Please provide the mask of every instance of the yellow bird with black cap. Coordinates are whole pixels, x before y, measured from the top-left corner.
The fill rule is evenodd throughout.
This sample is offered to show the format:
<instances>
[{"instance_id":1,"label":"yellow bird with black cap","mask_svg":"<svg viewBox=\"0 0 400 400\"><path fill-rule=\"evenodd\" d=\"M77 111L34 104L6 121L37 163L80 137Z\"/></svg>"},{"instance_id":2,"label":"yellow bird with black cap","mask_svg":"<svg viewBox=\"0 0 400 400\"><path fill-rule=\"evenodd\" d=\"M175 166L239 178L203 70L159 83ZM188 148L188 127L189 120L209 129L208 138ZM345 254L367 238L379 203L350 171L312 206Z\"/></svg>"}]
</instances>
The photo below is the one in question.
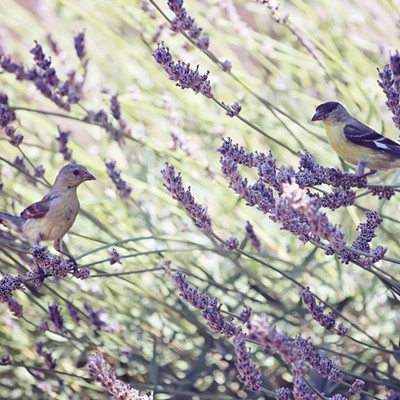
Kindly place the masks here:
<instances>
[{"instance_id":1,"label":"yellow bird with black cap","mask_svg":"<svg viewBox=\"0 0 400 400\"><path fill-rule=\"evenodd\" d=\"M322 121L325 126L327 138L330 145L342 159L352 164L357 165L357 175L363 175L365 167L368 167L372 173L378 170L386 170L400 167L400 144L380 134L350 115L343 105L337 102L330 101L322 104L317 107L314 115L311 121Z\"/></svg>"}]
</instances>

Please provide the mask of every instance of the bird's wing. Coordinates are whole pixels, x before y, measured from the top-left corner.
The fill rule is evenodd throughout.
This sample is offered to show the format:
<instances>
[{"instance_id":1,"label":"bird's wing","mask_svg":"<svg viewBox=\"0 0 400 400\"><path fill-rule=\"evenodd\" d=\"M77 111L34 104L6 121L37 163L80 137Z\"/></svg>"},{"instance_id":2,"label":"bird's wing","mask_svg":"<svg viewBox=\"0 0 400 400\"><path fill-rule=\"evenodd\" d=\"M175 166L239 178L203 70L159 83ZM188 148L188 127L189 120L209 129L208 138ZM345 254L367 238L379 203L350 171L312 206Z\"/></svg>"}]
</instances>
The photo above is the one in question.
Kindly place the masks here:
<instances>
[{"instance_id":1,"label":"bird's wing","mask_svg":"<svg viewBox=\"0 0 400 400\"><path fill-rule=\"evenodd\" d=\"M353 143L368 147L374 150L380 150L391 154L400 156L400 144L390 139L383 136L377 132L366 125L357 120L352 120L347 123L344 128L344 134L347 139Z\"/></svg>"},{"instance_id":2,"label":"bird's wing","mask_svg":"<svg viewBox=\"0 0 400 400\"><path fill-rule=\"evenodd\" d=\"M37 219L42 218L46 215L50 208L50 204L51 200L55 197L47 195L40 201L33 204L29 206L21 212L20 216L23 218L28 219Z\"/></svg>"}]
</instances>

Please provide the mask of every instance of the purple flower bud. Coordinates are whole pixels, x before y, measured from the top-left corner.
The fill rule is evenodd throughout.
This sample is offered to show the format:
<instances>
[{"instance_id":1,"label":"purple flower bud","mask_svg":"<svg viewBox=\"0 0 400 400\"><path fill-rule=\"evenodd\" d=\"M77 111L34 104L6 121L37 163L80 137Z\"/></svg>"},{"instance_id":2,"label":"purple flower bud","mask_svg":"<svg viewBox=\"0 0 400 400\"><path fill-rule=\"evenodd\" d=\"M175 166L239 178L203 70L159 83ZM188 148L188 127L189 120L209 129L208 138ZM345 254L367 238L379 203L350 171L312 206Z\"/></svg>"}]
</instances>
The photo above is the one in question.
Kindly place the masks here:
<instances>
[{"instance_id":1,"label":"purple flower bud","mask_svg":"<svg viewBox=\"0 0 400 400\"><path fill-rule=\"evenodd\" d=\"M83 32L81 32L74 37L74 45L78 58L82 60L85 56L85 33Z\"/></svg>"},{"instance_id":2,"label":"purple flower bud","mask_svg":"<svg viewBox=\"0 0 400 400\"><path fill-rule=\"evenodd\" d=\"M362 392L365 384L364 380L356 379L353 383L349 389L349 394L352 395L357 394Z\"/></svg>"},{"instance_id":3,"label":"purple flower bud","mask_svg":"<svg viewBox=\"0 0 400 400\"><path fill-rule=\"evenodd\" d=\"M240 244L238 239L236 237L232 236L227 239L225 244L228 249L232 251L238 249Z\"/></svg>"},{"instance_id":4,"label":"purple flower bud","mask_svg":"<svg viewBox=\"0 0 400 400\"><path fill-rule=\"evenodd\" d=\"M110 257L109 261L111 265L115 264L116 263L121 263L120 255L119 254L115 248L113 248L108 252Z\"/></svg>"},{"instance_id":5,"label":"purple flower bud","mask_svg":"<svg viewBox=\"0 0 400 400\"><path fill-rule=\"evenodd\" d=\"M227 60L225 60L222 64L222 69L223 71L228 73L231 72L232 66L232 65L231 61Z\"/></svg>"},{"instance_id":6,"label":"purple flower bud","mask_svg":"<svg viewBox=\"0 0 400 400\"><path fill-rule=\"evenodd\" d=\"M35 170L34 176L37 178L43 178L43 177L45 173L45 168L42 166L44 165L40 165L36 167Z\"/></svg>"},{"instance_id":7,"label":"purple flower bud","mask_svg":"<svg viewBox=\"0 0 400 400\"><path fill-rule=\"evenodd\" d=\"M240 104L238 102L234 102L232 105L232 106L227 105L223 103L222 103L225 108L227 112L226 113L228 116L232 118L233 117L238 116L242 108Z\"/></svg>"},{"instance_id":8,"label":"purple flower bud","mask_svg":"<svg viewBox=\"0 0 400 400\"><path fill-rule=\"evenodd\" d=\"M81 267L82 268L75 268L73 271L73 276L78 279L85 280L89 278L91 272L89 268L85 268Z\"/></svg>"},{"instance_id":9,"label":"purple flower bud","mask_svg":"<svg viewBox=\"0 0 400 400\"><path fill-rule=\"evenodd\" d=\"M0 128L5 128L7 129L9 124L17 119L14 111L9 107L8 102L8 98L5 94L1 93L0 94ZM8 132L6 130L6 132L8 136L13 136ZM16 129L11 127L8 129L12 129Z\"/></svg>"},{"instance_id":10,"label":"purple flower bud","mask_svg":"<svg viewBox=\"0 0 400 400\"><path fill-rule=\"evenodd\" d=\"M80 321L80 317L78 311L73 305L72 303L68 302L67 305L68 312L71 317L74 320L72 321L78 322Z\"/></svg>"},{"instance_id":11,"label":"purple flower bud","mask_svg":"<svg viewBox=\"0 0 400 400\"><path fill-rule=\"evenodd\" d=\"M12 292L16 290L24 290L23 285L22 287L23 281L22 275L18 275L14 276L12 275L7 272L7 273L4 274L3 278L0 279L0 301L1 303L5 303L11 300L12 298Z\"/></svg>"},{"instance_id":12,"label":"purple flower bud","mask_svg":"<svg viewBox=\"0 0 400 400\"><path fill-rule=\"evenodd\" d=\"M9 142L9 143L15 147L17 147L22 143L24 136L20 134L16 134L18 135L15 135L7 141Z\"/></svg>"},{"instance_id":13,"label":"purple flower bud","mask_svg":"<svg viewBox=\"0 0 400 400\"><path fill-rule=\"evenodd\" d=\"M291 391L289 388L282 387L280 388L275 390L275 392L277 395L277 399L280 400L288 400L290 399Z\"/></svg>"},{"instance_id":14,"label":"purple flower bud","mask_svg":"<svg viewBox=\"0 0 400 400\"><path fill-rule=\"evenodd\" d=\"M202 36L197 42L197 46L202 50L207 50L209 48L210 42L209 37L205 36Z\"/></svg>"},{"instance_id":15,"label":"purple flower bud","mask_svg":"<svg viewBox=\"0 0 400 400\"><path fill-rule=\"evenodd\" d=\"M0 357L0 365L4 366L8 366L13 364L13 361L10 355L8 354L2 354Z\"/></svg>"},{"instance_id":16,"label":"purple flower bud","mask_svg":"<svg viewBox=\"0 0 400 400\"><path fill-rule=\"evenodd\" d=\"M113 95L111 98L111 105L110 109L112 114L115 119L119 120L121 117L120 106L117 95Z\"/></svg>"},{"instance_id":17,"label":"purple flower bud","mask_svg":"<svg viewBox=\"0 0 400 400\"><path fill-rule=\"evenodd\" d=\"M49 311L49 318L53 323L57 330L62 332L64 329L64 322L63 318L61 314L61 309L58 305L54 304L55 305L51 305L48 307Z\"/></svg>"},{"instance_id":18,"label":"purple flower bud","mask_svg":"<svg viewBox=\"0 0 400 400\"><path fill-rule=\"evenodd\" d=\"M252 309L248 307L244 307L240 314L239 318L242 323L244 324L248 322L252 314Z\"/></svg>"},{"instance_id":19,"label":"purple flower bud","mask_svg":"<svg viewBox=\"0 0 400 400\"><path fill-rule=\"evenodd\" d=\"M258 251L260 251L261 245L261 243L257 235L255 234L253 226L249 221L247 221L246 226L246 232L250 240L253 247Z\"/></svg>"}]
</instances>

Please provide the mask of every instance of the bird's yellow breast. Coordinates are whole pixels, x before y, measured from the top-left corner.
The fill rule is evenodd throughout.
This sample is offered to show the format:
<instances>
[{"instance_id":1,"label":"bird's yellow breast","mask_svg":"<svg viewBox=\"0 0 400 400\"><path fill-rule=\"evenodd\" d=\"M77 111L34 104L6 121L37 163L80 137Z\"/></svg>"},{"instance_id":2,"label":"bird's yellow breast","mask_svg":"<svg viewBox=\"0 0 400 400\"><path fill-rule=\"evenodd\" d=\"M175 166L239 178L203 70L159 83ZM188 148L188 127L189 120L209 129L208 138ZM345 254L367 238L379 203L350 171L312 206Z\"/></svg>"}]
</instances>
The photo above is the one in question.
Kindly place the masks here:
<instances>
[{"instance_id":1,"label":"bird's yellow breast","mask_svg":"<svg viewBox=\"0 0 400 400\"><path fill-rule=\"evenodd\" d=\"M400 168L400 158L395 158L391 154L381 151L372 149L368 147L353 143L346 138L344 134L344 128L347 123L337 124L339 123L333 124L323 120L326 130L327 138L330 145L342 159L354 165L357 165L361 159L364 160L369 168L375 170L385 170L391 168Z\"/></svg>"}]
</instances>

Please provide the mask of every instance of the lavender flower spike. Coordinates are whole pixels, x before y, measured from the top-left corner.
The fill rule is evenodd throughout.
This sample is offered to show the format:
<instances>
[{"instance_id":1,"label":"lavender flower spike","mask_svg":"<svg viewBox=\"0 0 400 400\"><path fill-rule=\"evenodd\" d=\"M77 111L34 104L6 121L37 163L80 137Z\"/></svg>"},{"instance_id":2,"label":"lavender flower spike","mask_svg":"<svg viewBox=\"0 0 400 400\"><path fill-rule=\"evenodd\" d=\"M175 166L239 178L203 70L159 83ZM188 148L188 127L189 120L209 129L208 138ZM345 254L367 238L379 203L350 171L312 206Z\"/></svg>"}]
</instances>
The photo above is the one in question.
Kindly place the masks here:
<instances>
[{"instance_id":1,"label":"lavender flower spike","mask_svg":"<svg viewBox=\"0 0 400 400\"><path fill-rule=\"evenodd\" d=\"M122 400L153 400L153 391L148 395L139 395L139 391L133 388L131 388L129 384L125 383L117 378L115 372L112 368L108 368L106 362L99 353L88 356L88 371L91 378L107 390L115 399Z\"/></svg>"},{"instance_id":2,"label":"lavender flower spike","mask_svg":"<svg viewBox=\"0 0 400 400\"><path fill-rule=\"evenodd\" d=\"M175 84L183 89L191 89L196 93L202 93L205 97L212 98L213 96L211 92L211 84L208 78L209 71L205 74L201 75L199 71L199 67L198 65L194 71L190 66L191 65L180 61L177 63L174 62L172 56L169 51L168 47L165 47L164 44L159 45L153 52L153 56L157 63L161 65L165 72L169 75L169 79L178 82Z\"/></svg>"},{"instance_id":3,"label":"lavender flower spike","mask_svg":"<svg viewBox=\"0 0 400 400\"><path fill-rule=\"evenodd\" d=\"M246 347L246 335L239 330L235 336L233 340L234 347L238 358L237 357L236 366L239 373L239 381L243 383L249 389L254 392L259 392L261 389L262 381L262 377L261 370L256 368L254 363L251 359L251 355L250 351Z\"/></svg>"},{"instance_id":4,"label":"lavender flower spike","mask_svg":"<svg viewBox=\"0 0 400 400\"><path fill-rule=\"evenodd\" d=\"M216 297L212 297L207 293L200 294L197 288L190 287L185 275L181 271L177 271L170 277L175 285L180 291L179 296L183 298L183 300L189 302L194 307L201 311L202 316L204 317L208 325L212 331L222 334L229 338L237 334L238 329L232 322L225 319L222 315L220 310L221 306Z\"/></svg>"},{"instance_id":5,"label":"lavender flower spike","mask_svg":"<svg viewBox=\"0 0 400 400\"><path fill-rule=\"evenodd\" d=\"M78 58L82 60L85 56L86 55L85 48L85 33L83 32L81 32L75 36L74 39L74 45Z\"/></svg>"},{"instance_id":6,"label":"lavender flower spike","mask_svg":"<svg viewBox=\"0 0 400 400\"><path fill-rule=\"evenodd\" d=\"M48 307L49 313L49 319L51 320L58 331L63 332L64 328L64 320L61 314L61 309L58 305L54 304L55 305L51 305Z\"/></svg>"},{"instance_id":7,"label":"lavender flower spike","mask_svg":"<svg viewBox=\"0 0 400 400\"><path fill-rule=\"evenodd\" d=\"M126 199L130 197L130 192L131 194L132 188L121 178L121 174L116 168L116 162L114 161L106 162L105 160L105 165L109 176L113 182L116 187L117 190L122 199Z\"/></svg>"},{"instance_id":8,"label":"lavender flower spike","mask_svg":"<svg viewBox=\"0 0 400 400\"><path fill-rule=\"evenodd\" d=\"M211 219L206 210L203 206L196 202L194 197L191 193L190 186L187 190L183 187L181 173L176 174L174 167L166 163L166 167L161 171L164 181L164 185L172 195L173 199L177 200L185 209L188 213L195 221L195 225L201 229L210 230L212 229L212 224Z\"/></svg>"},{"instance_id":9,"label":"lavender flower spike","mask_svg":"<svg viewBox=\"0 0 400 400\"><path fill-rule=\"evenodd\" d=\"M195 19L189 15L186 10L183 6L183 0L168 0L168 5L171 11L175 14L175 18L171 21L171 30L175 32L186 32L191 39L196 41L197 46L203 50L206 50L209 46L209 40L207 36L200 37L203 29L195 24Z\"/></svg>"},{"instance_id":10,"label":"lavender flower spike","mask_svg":"<svg viewBox=\"0 0 400 400\"><path fill-rule=\"evenodd\" d=\"M20 290L24 290L23 283L23 279L21 275L13 276L9 273L5 273L2 279L0 279L0 303L6 303L11 313L17 317L21 317L23 314L23 309L22 305L17 302L13 297L13 291L20 289Z\"/></svg>"},{"instance_id":11,"label":"lavender flower spike","mask_svg":"<svg viewBox=\"0 0 400 400\"><path fill-rule=\"evenodd\" d=\"M314 294L310 291L308 287L302 289L300 293L303 300L314 320L315 320L323 327L327 330L331 330L335 328L336 322L336 316L331 312L328 314L324 314L323 307L317 304ZM341 330L337 330L338 335L340 331L341 337L345 331L347 334L347 330L344 331L344 327L342 325L340 329Z\"/></svg>"}]
</instances>

